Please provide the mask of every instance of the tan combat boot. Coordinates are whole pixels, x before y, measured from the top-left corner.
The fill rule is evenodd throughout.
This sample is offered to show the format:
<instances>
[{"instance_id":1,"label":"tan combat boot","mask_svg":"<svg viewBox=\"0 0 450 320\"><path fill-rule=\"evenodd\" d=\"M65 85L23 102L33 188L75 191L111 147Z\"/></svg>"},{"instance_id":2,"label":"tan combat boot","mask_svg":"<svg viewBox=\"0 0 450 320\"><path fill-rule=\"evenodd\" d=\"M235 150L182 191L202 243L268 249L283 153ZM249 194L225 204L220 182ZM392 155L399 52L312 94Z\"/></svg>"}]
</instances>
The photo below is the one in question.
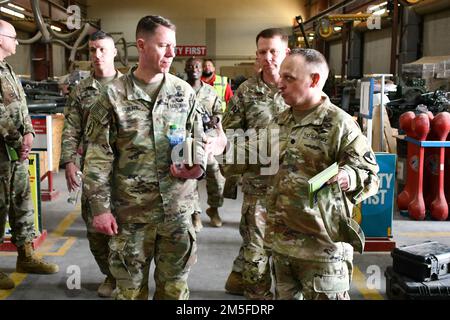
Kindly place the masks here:
<instances>
[{"instance_id":1,"label":"tan combat boot","mask_svg":"<svg viewBox=\"0 0 450 320\"><path fill-rule=\"evenodd\" d=\"M111 276L107 276L104 281L99 287L97 291L99 297L102 297L107 298L112 297L112 294L114 290L116 287L116 283L115 279Z\"/></svg>"},{"instance_id":2,"label":"tan combat boot","mask_svg":"<svg viewBox=\"0 0 450 320\"><path fill-rule=\"evenodd\" d=\"M2 272L0 272L0 289L3 290L9 290L14 288L15 287L15 283L12 280L8 275Z\"/></svg>"},{"instance_id":3,"label":"tan combat boot","mask_svg":"<svg viewBox=\"0 0 450 320\"><path fill-rule=\"evenodd\" d=\"M211 221L211 225L214 227L220 227L222 226L222 222L220 217L218 213L218 209L214 207L211 207L206 210L207 215L210 217Z\"/></svg>"},{"instance_id":4,"label":"tan combat boot","mask_svg":"<svg viewBox=\"0 0 450 320\"><path fill-rule=\"evenodd\" d=\"M242 274L234 271L232 271L228 277L228 278L225 285L225 289L228 293L236 295L244 295L244 287L243 283Z\"/></svg>"},{"instance_id":5,"label":"tan combat boot","mask_svg":"<svg viewBox=\"0 0 450 320\"><path fill-rule=\"evenodd\" d=\"M203 227L201 219L201 215L200 212L194 212L192 215L192 222L194 229L196 233L199 233Z\"/></svg>"},{"instance_id":6,"label":"tan combat boot","mask_svg":"<svg viewBox=\"0 0 450 320\"><path fill-rule=\"evenodd\" d=\"M47 274L58 273L59 269L58 265L46 262L42 259L37 257L34 252L32 245L33 244L29 242L17 247L18 255L16 266L16 271L22 273Z\"/></svg>"}]
</instances>

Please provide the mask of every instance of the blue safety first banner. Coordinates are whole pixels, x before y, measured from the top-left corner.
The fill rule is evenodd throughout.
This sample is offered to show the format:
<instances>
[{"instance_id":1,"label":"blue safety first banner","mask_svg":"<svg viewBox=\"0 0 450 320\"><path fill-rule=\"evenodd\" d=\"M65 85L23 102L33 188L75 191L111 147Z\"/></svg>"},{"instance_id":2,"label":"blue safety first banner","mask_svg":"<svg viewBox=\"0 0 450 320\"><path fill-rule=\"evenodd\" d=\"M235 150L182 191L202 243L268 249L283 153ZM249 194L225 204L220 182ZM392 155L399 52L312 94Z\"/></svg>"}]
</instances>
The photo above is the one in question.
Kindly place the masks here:
<instances>
[{"instance_id":1,"label":"blue safety first banner","mask_svg":"<svg viewBox=\"0 0 450 320\"><path fill-rule=\"evenodd\" d=\"M380 169L378 175L380 180L380 184L378 193L364 201L361 206L361 219L360 224L366 237L392 237L392 226L394 203L395 180L396 168L396 155L387 153L376 153L376 159Z\"/></svg>"}]
</instances>

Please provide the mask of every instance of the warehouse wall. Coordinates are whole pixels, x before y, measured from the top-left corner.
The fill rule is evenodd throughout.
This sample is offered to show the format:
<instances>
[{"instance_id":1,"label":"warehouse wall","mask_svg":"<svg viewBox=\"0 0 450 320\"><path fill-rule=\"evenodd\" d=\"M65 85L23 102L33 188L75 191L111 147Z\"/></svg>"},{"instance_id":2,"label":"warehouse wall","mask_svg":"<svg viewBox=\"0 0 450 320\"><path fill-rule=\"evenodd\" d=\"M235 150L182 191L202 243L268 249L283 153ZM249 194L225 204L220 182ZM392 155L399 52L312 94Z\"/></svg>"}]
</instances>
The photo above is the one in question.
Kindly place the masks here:
<instances>
[{"instance_id":1,"label":"warehouse wall","mask_svg":"<svg viewBox=\"0 0 450 320\"><path fill-rule=\"evenodd\" d=\"M18 45L16 48L16 54L6 58L6 61L11 64L16 74L18 75L31 76L31 52L30 45ZM18 31L17 34L20 39L25 39L29 38L29 34L22 32Z\"/></svg>"},{"instance_id":2,"label":"warehouse wall","mask_svg":"<svg viewBox=\"0 0 450 320\"><path fill-rule=\"evenodd\" d=\"M389 73L390 69L391 36L392 28L384 28L386 29L365 32L364 37L364 47L363 72L364 74L375 73Z\"/></svg>"},{"instance_id":3,"label":"warehouse wall","mask_svg":"<svg viewBox=\"0 0 450 320\"><path fill-rule=\"evenodd\" d=\"M63 46L54 44L53 46L52 44L53 65L53 75L58 77L67 74L66 62L65 53L65 49Z\"/></svg>"},{"instance_id":4,"label":"warehouse wall","mask_svg":"<svg viewBox=\"0 0 450 320\"><path fill-rule=\"evenodd\" d=\"M437 13L426 15L424 17L423 50L424 56L449 55L450 53L450 10L439 12Z\"/></svg>"},{"instance_id":5,"label":"warehouse wall","mask_svg":"<svg viewBox=\"0 0 450 320\"><path fill-rule=\"evenodd\" d=\"M330 69L335 75L339 75L341 74L342 54L342 43L341 39L336 41L330 42L329 53L329 61L328 61Z\"/></svg>"},{"instance_id":6,"label":"warehouse wall","mask_svg":"<svg viewBox=\"0 0 450 320\"><path fill-rule=\"evenodd\" d=\"M294 17L303 13L304 7L299 0L261 0L257 2L244 0L214 1L192 0L188 1L178 0L139 0L133 1L131 6L128 2L121 0L96 0L91 3L88 9L88 18L93 19L101 19L102 28L110 32L123 32L127 41L134 41L135 28L138 21L144 15L157 14L167 17L177 25L177 45L206 45L210 55L218 57L217 63L219 67L233 65L238 62L244 62L253 61L255 54L255 37L260 30L269 27L283 27L290 32ZM184 61L175 61L174 65L178 72L183 70ZM130 55L137 55L135 48L131 48Z\"/></svg>"}]
</instances>

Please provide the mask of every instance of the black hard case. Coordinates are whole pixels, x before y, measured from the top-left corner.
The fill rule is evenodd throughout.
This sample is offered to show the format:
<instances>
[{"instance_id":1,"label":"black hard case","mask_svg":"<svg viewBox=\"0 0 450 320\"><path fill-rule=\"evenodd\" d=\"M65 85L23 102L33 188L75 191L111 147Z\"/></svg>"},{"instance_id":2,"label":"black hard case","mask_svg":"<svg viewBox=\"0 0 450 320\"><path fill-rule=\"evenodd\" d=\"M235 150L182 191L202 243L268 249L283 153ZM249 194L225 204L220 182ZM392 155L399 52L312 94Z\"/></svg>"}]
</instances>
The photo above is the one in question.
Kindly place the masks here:
<instances>
[{"instance_id":1,"label":"black hard case","mask_svg":"<svg viewBox=\"0 0 450 320\"><path fill-rule=\"evenodd\" d=\"M395 248L391 253L393 260L393 268L395 272L409 277L418 282L435 280L450 276L450 247L435 241L428 241L422 243Z\"/></svg>"},{"instance_id":2,"label":"black hard case","mask_svg":"<svg viewBox=\"0 0 450 320\"><path fill-rule=\"evenodd\" d=\"M405 276L399 274L394 271L392 267L388 267L385 272L386 280L386 293L389 299L394 300L450 300L450 277L444 279L426 282L417 282Z\"/></svg>"}]
</instances>

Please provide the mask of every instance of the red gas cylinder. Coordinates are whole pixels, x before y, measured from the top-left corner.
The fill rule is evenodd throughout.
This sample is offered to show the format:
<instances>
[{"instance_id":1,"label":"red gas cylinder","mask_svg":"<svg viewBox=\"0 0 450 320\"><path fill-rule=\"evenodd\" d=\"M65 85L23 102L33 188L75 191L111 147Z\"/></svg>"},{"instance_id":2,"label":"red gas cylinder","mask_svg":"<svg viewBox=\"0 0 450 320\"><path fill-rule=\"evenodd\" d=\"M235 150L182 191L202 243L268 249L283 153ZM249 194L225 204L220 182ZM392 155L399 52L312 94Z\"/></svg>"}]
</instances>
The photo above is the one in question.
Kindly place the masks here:
<instances>
[{"instance_id":1,"label":"red gas cylinder","mask_svg":"<svg viewBox=\"0 0 450 320\"><path fill-rule=\"evenodd\" d=\"M437 174L432 174L432 183L435 187L433 188L432 201L430 208L431 216L437 220L446 220L448 216L448 206L444 191L444 178L445 170L444 172L445 160L445 147L440 147L438 148L433 148L438 153ZM446 112L440 112L433 120L431 124L431 130L433 133L433 138L437 141L446 141L450 128L450 113Z\"/></svg>"},{"instance_id":2,"label":"red gas cylinder","mask_svg":"<svg viewBox=\"0 0 450 320\"><path fill-rule=\"evenodd\" d=\"M410 161L417 152L417 146L408 142L407 147L407 173L405 181L405 186L402 192L398 194L397 201L397 205L399 210L407 210L411 199L412 189L413 191L413 184L409 182L411 178L410 169ZM407 136L412 137L415 135L412 129L412 123L415 117L414 112L410 111L401 115L399 119L400 128L405 132Z\"/></svg>"},{"instance_id":3,"label":"red gas cylinder","mask_svg":"<svg viewBox=\"0 0 450 320\"><path fill-rule=\"evenodd\" d=\"M450 147L447 147L445 152L445 167L444 171L445 175L444 184L445 194L448 206L450 207ZM450 143L450 133L447 138L447 142L448 140Z\"/></svg>"},{"instance_id":4,"label":"red gas cylinder","mask_svg":"<svg viewBox=\"0 0 450 320\"><path fill-rule=\"evenodd\" d=\"M424 220L426 211L423 195L423 174L424 152L424 148L422 147L416 146L414 155L408 159L408 175L412 178L407 182L413 184L410 196L411 201L408 206L409 215L412 219L419 220ZM428 114L418 114L412 122L411 127L414 134L413 138L419 141L425 140L430 129L430 120Z\"/></svg>"}]
</instances>

